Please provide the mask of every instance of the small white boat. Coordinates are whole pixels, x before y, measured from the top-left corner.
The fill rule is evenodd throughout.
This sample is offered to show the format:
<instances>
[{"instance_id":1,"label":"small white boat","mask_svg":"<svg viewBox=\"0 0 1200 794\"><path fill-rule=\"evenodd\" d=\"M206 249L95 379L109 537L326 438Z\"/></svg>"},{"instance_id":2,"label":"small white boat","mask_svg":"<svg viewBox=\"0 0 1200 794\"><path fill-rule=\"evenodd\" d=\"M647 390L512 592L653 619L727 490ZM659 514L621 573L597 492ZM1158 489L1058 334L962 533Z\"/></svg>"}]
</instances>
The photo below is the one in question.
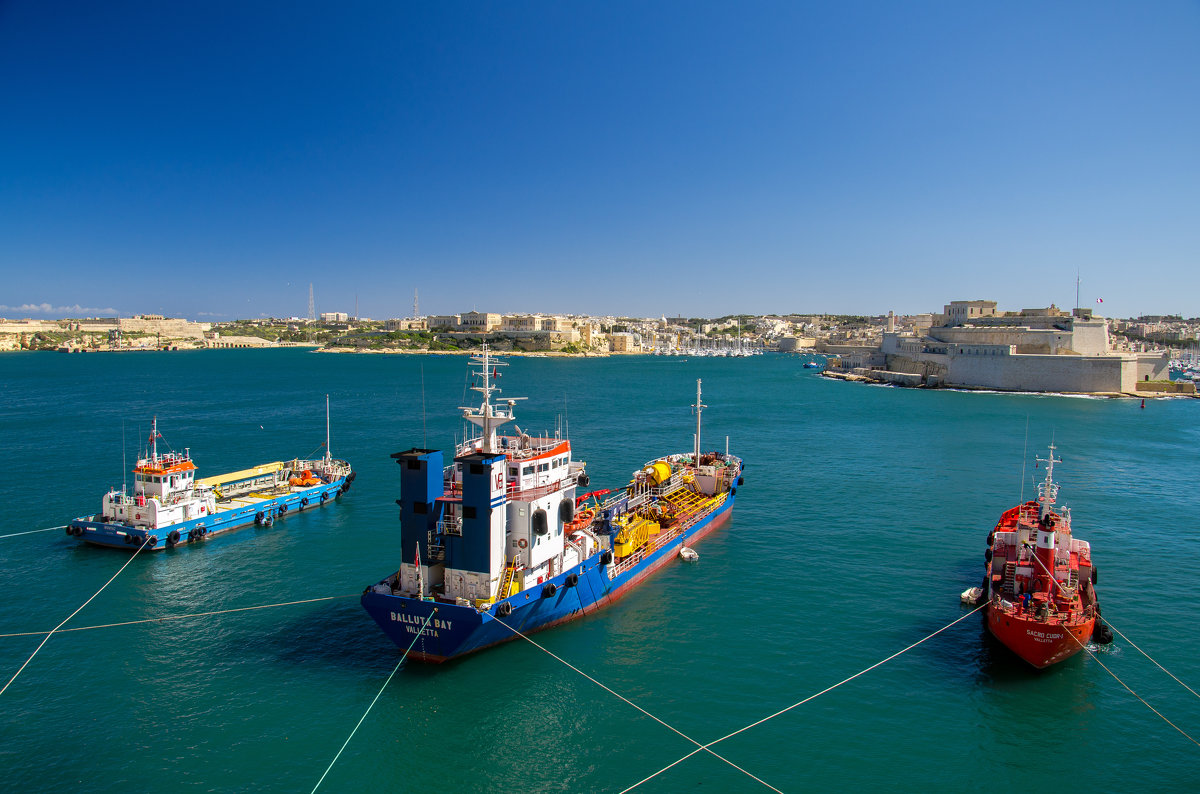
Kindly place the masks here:
<instances>
[{"instance_id":1,"label":"small white boat","mask_svg":"<svg viewBox=\"0 0 1200 794\"><path fill-rule=\"evenodd\" d=\"M698 561L699 557L698 553L692 548L685 546L681 546L679 553L679 557L684 560L690 562Z\"/></svg>"}]
</instances>

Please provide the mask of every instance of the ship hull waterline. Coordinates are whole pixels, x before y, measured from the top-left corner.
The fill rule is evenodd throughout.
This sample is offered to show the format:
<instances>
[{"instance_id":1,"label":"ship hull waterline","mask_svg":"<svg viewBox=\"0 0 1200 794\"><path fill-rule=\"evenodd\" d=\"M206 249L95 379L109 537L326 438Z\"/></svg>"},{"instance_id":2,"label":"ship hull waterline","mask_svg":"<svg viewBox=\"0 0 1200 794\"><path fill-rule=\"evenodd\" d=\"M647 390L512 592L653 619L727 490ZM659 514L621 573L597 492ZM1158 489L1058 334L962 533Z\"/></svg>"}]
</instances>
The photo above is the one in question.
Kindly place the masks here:
<instances>
[{"instance_id":1,"label":"ship hull waterline","mask_svg":"<svg viewBox=\"0 0 1200 794\"><path fill-rule=\"evenodd\" d=\"M601 552L539 585L499 601L487 612L481 613L473 607L378 593L369 590L362 595L361 604L389 638L402 649L413 647L406 658L428 663L442 663L518 638L517 632L527 635L588 615L626 595L645 579L677 557L681 545L694 543L726 522L731 515L735 496L731 493L719 508L637 565L610 580L606 566L600 564ZM512 604L512 612L506 617L498 617L494 612L504 603ZM566 578L573 573L579 578L574 587L565 586ZM543 598L544 587L554 584L555 595Z\"/></svg>"},{"instance_id":2,"label":"ship hull waterline","mask_svg":"<svg viewBox=\"0 0 1200 794\"><path fill-rule=\"evenodd\" d=\"M987 625L991 634L1017 656L1035 668L1042 669L1066 660L1085 648L1092 636L1095 618L1071 623L1050 623L1030 619L1007 613L1003 610L988 606Z\"/></svg>"},{"instance_id":3,"label":"ship hull waterline","mask_svg":"<svg viewBox=\"0 0 1200 794\"><path fill-rule=\"evenodd\" d=\"M342 495L347 478L339 477L330 482L297 490L281 495L264 499L253 504L203 515L193 519L155 528L138 527L83 518L72 521L69 525L81 530L80 540L92 546L138 551L149 536L154 536L159 540L155 546L146 545L145 550L164 550L169 548L164 542L171 531L178 531L181 538L177 545L187 545L189 533L199 527L207 530L205 538L258 523L257 516L268 515L274 520L279 520L292 511L299 512L324 505Z\"/></svg>"}]
</instances>

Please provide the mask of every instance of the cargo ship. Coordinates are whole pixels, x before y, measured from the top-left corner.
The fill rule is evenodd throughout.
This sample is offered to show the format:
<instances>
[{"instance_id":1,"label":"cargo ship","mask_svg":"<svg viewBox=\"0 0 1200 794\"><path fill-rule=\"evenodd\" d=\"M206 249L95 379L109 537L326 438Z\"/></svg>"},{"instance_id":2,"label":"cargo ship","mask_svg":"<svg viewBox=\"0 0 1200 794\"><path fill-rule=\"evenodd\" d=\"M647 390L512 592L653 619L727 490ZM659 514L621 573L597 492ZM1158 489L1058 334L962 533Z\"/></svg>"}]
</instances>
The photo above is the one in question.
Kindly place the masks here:
<instances>
[{"instance_id":1,"label":"cargo ship","mask_svg":"<svg viewBox=\"0 0 1200 794\"><path fill-rule=\"evenodd\" d=\"M327 432L323 458L272 462L225 474L199 479L189 450L160 452L156 416L144 455L132 470L134 477L133 493L111 488L102 498L100 513L74 519L66 527L67 534L91 545L130 550L160 550L203 541L218 534L252 524L270 526L289 512L322 506L348 491L356 475L347 461L333 458L329 451L327 404Z\"/></svg>"},{"instance_id":2,"label":"cargo ship","mask_svg":"<svg viewBox=\"0 0 1200 794\"><path fill-rule=\"evenodd\" d=\"M1007 509L989 536L985 553L986 576L978 598L987 600L985 622L992 635L1023 660L1039 670L1062 661L1083 650L1091 639L1102 644L1112 641L1111 631L1099 621L1100 609L1095 590L1098 575L1089 543L1072 536L1070 509L1055 510L1059 487L1053 478L1056 447L1051 443L1049 457L1035 459L1046 466L1045 478L1038 486L1038 498Z\"/></svg>"},{"instance_id":3,"label":"cargo ship","mask_svg":"<svg viewBox=\"0 0 1200 794\"><path fill-rule=\"evenodd\" d=\"M582 492L590 485L585 463L575 459L570 441L560 434L532 437L515 425L512 434L500 434L498 429L514 420L515 399L493 402L499 363L485 349L470 361L475 370L471 389L482 394L481 404L462 408L472 436L457 446L448 466L441 450L415 448L392 455L401 468L400 555L395 571L364 590L360 603L393 642L421 662L440 663L594 612L624 595L678 555L689 556L689 545L729 518L742 477L743 461L725 451L700 453L700 380L697 385L695 449L670 455L647 462L620 490Z\"/></svg>"}]
</instances>

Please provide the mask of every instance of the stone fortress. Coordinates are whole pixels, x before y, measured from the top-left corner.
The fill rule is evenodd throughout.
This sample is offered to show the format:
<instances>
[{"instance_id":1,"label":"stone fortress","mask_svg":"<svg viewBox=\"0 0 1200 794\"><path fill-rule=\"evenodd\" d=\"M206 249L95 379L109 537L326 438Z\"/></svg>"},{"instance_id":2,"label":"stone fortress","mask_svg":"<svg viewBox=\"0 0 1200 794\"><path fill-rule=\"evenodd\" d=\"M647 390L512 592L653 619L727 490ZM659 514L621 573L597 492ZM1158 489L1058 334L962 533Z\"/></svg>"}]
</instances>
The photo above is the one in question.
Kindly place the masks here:
<instances>
[{"instance_id":1,"label":"stone fortress","mask_svg":"<svg viewBox=\"0 0 1200 794\"><path fill-rule=\"evenodd\" d=\"M1167 352L1123 352L1112 349L1108 321L1083 308L1068 312L1054 307L998 312L995 300L952 301L931 318L931 326L919 331L899 332L889 325L877 351L846 362L854 371L876 380L915 385L1044 392L1107 393L1137 393L1139 383L1169 380Z\"/></svg>"}]
</instances>

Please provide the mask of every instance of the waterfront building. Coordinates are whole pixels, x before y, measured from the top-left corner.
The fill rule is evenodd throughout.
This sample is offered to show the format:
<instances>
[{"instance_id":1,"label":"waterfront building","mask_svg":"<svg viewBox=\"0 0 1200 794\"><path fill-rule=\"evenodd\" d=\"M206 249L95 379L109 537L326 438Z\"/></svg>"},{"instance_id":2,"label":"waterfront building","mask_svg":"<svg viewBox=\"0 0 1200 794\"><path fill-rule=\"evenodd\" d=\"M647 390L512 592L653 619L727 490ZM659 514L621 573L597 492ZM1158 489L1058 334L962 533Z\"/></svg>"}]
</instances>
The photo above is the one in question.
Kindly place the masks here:
<instances>
[{"instance_id":1,"label":"waterfront building","mask_svg":"<svg viewBox=\"0 0 1200 794\"><path fill-rule=\"evenodd\" d=\"M1131 393L1138 391L1137 383L1168 380L1166 352L1134 353L1113 350L1107 320L1083 308L1069 313L1053 307L999 313L993 301L954 301L933 317L933 325L924 332L904 331L885 332L877 352L859 356L846 363L877 371L878 379L921 385L1046 392Z\"/></svg>"}]
</instances>

